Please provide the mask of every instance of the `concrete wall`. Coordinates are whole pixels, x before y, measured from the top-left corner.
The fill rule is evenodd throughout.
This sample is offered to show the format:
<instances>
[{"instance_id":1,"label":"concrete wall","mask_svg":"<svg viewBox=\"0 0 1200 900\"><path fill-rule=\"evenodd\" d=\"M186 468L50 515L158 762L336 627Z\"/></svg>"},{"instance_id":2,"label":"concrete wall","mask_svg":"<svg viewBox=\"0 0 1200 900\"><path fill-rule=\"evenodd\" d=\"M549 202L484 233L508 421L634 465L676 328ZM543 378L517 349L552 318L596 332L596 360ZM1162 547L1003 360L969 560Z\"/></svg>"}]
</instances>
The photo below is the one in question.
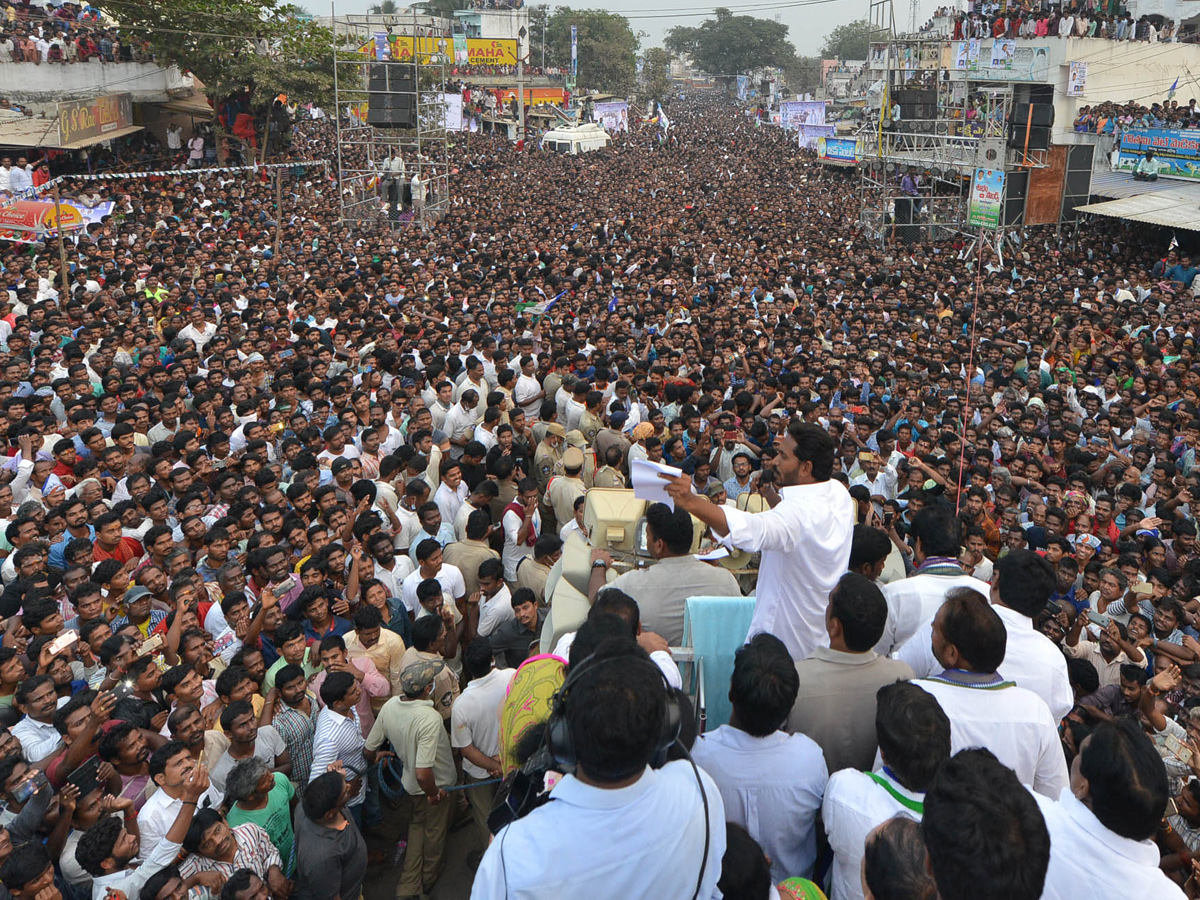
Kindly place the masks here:
<instances>
[{"instance_id":1,"label":"concrete wall","mask_svg":"<svg viewBox=\"0 0 1200 900\"><path fill-rule=\"evenodd\" d=\"M65 100L83 99L114 93L130 93L134 102L163 102L171 98L169 91L194 87L193 77L183 75L177 67L166 69L151 63L101 63L95 60L76 64L46 64L16 63L0 64L0 94L16 102L36 107Z\"/></svg>"}]
</instances>

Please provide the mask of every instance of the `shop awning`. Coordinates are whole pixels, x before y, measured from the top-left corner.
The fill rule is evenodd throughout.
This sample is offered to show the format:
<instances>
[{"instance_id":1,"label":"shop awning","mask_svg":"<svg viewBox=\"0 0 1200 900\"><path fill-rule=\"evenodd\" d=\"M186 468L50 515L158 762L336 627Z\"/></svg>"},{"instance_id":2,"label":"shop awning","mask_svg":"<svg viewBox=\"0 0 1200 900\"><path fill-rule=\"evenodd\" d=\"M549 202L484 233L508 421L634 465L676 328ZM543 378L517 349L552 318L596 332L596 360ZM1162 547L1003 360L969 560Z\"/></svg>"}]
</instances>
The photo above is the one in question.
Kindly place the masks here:
<instances>
[{"instance_id":1,"label":"shop awning","mask_svg":"<svg viewBox=\"0 0 1200 900\"><path fill-rule=\"evenodd\" d=\"M69 150L77 150L86 148L105 141L129 135L143 130L143 126L131 125L100 135L81 139L76 141L58 145L58 149Z\"/></svg>"},{"instance_id":2,"label":"shop awning","mask_svg":"<svg viewBox=\"0 0 1200 900\"><path fill-rule=\"evenodd\" d=\"M141 131L143 127L133 125L117 129L107 133L64 144L59 142L59 131L57 119L24 118L8 121L0 120L0 146L32 148L42 147L69 150L79 150L115 138Z\"/></svg>"},{"instance_id":3,"label":"shop awning","mask_svg":"<svg viewBox=\"0 0 1200 900\"><path fill-rule=\"evenodd\" d=\"M1181 184L1176 186L1118 199L1104 201L1076 207L1075 211L1200 232L1200 185Z\"/></svg>"},{"instance_id":4,"label":"shop awning","mask_svg":"<svg viewBox=\"0 0 1200 900\"><path fill-rule=\"evenodd\" d=\"M203 97L189 97L191 98L178 99L156 104L162 111L208 120L214 119L215 113Z\"/></svg>"}]
</instances>

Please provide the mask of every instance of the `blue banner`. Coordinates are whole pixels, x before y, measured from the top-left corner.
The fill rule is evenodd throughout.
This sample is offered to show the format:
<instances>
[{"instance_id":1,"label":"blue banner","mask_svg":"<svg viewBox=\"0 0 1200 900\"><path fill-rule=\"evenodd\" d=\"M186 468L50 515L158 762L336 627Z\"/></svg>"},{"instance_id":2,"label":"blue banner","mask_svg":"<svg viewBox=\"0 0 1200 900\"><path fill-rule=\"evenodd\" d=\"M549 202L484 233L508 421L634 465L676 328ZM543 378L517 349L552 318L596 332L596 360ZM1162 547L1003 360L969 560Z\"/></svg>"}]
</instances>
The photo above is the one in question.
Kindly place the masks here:
<instances>
[{"instance_id":1,"label":"blue banner","mask_svg":"<svg viewBox=\"0 0 1200 900\"><path fill-rule=\"evenodd\" d=\"M846 162L858 162L858 142L856 138L842 138L830 137L817 139L817 154L820 159L825 159Z\"/></svg>"},{"instance_id":2,"label":"blue banner","mask_svg":"<svg viewBox=\"0 0 1200 900\"><path fill-rule=\"evenodd\" d=\"M1152 150L1161 167L1161 175L1196 180L1200 180L1200 132L1192 130L1146 129L1127 129L1121 133L1117 169L1131 171L1144 156L1146 150Z\"/></svg>"}]
</instances>

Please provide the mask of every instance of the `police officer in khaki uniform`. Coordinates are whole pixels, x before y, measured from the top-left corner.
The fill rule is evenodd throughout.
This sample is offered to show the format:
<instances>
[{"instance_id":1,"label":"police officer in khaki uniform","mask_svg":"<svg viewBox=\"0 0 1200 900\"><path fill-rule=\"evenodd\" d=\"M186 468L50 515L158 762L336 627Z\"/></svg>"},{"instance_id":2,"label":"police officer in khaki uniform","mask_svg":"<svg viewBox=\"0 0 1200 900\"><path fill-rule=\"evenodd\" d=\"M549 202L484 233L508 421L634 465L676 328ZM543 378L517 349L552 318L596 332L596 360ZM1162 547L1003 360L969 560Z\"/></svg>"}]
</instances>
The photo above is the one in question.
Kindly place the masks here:
<instances>
[{"instance_id":1,"label":"police officer in khaki uniform","mask_svg":"<svg viewBox=\"0 0 1200 900\"><path fill-rule=\"evenodd\" d=\"M619 446L610 445L607 450L607 456L604 465L599 468L595 474L593 481L594 486L600 488L626 488L625 478L620 470L623 455Z\"/></svg>"},{"instance_id":2,"label":"police officer in khaki uniform","mask_svg":"<svg viewBox=\"0 0 1200 900\"><path fill-rule=\"evenodd\" d=\"M544 533L555 533L558 524L553 520L554 513L547 496L547 488L554 475L562 473L562 447L565 440L565 431L562 425L552 422L547 425L544 437L535 450L532 474L538 484Z\"/></svg>"},{"instance_id":3,"label":"police officer in khaki uniform","mask_svg":"<svg viewBox=\"0 0 1200 900\"><path fill-rule=\"evenodd\" d=\"M572 446L566 449L562 456L563 474L557 475L550 481L547 492L547 497L552 508L557 522L566 523L574 516L574 503L577 498L585 493L587 489L581 476L584 465L584 453L579 448Z\"/></svg>"}]
</instances>

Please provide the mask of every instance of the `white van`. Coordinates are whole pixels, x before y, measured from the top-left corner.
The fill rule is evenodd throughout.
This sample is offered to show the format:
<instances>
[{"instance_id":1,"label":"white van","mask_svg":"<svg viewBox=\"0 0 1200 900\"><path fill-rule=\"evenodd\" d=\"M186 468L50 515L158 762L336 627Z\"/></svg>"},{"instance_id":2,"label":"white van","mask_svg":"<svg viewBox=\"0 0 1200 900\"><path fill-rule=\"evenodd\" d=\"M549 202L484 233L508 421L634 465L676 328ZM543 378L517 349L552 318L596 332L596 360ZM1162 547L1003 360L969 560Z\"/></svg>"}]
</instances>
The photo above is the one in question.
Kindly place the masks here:
<instances>
[{"instance_id":1,"label":"white van","mask_svg":"<svg viewBox=\"0 0 1200 900\"><path fill-rule=\"evenodd\" d=\"M584 125L556 128L545 133L542 137L540 146L545 151L574 155L608 147L611 143L611 137L599 124L589 123Z\"/></svg>"}]
</instances>

